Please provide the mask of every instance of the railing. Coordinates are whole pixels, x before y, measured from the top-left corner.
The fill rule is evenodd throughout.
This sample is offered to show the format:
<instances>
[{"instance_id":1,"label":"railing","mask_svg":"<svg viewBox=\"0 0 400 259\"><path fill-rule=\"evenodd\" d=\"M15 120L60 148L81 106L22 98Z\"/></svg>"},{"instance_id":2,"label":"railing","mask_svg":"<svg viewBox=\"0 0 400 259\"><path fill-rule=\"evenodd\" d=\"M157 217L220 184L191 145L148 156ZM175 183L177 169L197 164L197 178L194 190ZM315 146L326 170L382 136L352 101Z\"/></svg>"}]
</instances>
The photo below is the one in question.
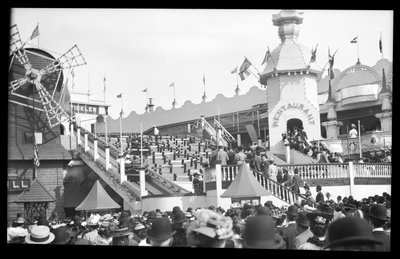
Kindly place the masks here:
<instances>
[{"instance_id":1,"label":"railing","mask_svg":"<svg viewBox=\"0 0 400 259\"><path fill-rule=\"evenodd\" d=\"M383 177L384 178L391 178L392 172L392 168L391 164L387 163L369 164L371 163L354 163L354 169L355 177L364 177L379 178Z\"/></svg>"},{"instance_id":2,"label":"railing","mask_svg":"<svg viewBox=\"0 0 400 259\"><path fill-rule=\"evenodd\" d=\"M278 167L285 169L292 173L293 173L296 168L298 171L298 175L303 179L309 179L332 178L349 178L349 173L348 169L349 163L328 163L326 164L301 164L279 165Z\"/></svg>"},{"instance_id":3,"label":"railing","mask_svg":"<svg viewBox=\"0 0 400 259\"><path fill-rule=\"evenodd\" d=\"M233 181L236 176L238 172L239 168L237 165L223 165L222 167L221 165L222 181Z\"/></svg>"},{"instance_id":4,"label":"railing","mask_svg":"<svg viewBox=\"0 0 400 259\"><path fill-rule=\"evenodd\" d=\"M217 119L214 119L214 123L218 126L216 127L220 127L222 132L222 136L227 142L235 140L235 139L225 128Z\"/></svg>"}]
</instances>

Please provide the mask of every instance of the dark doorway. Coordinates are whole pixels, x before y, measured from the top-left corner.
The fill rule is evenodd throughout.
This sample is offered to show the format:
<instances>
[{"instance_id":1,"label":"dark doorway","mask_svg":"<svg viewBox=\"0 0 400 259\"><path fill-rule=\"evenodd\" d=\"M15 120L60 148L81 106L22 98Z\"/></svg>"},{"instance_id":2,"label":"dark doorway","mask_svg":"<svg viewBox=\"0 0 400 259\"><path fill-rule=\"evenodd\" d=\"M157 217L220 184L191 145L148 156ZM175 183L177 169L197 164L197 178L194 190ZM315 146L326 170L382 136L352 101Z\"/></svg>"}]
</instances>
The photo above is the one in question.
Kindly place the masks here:
<instances>
[{"instance_id":1,"label":"dark doorway","mask_svg":"<svg viewBox=\"0 0 400 259\"><path fill-rule=\"evenodd\" d=\"M64 135L65 133L65 129L64 125L60 124L60 135Z\"/></svg>"},{"instance_id":2,"label":"dark doorway","mask_svg":"<svg viewBox=\"0 0 400 259\"><path fill-rule=\"evenodd\" d=\"M301 120L296 118L292 118L294 119L289 119L287 122L287 132L292 132L295 130L293 129L303 130L303 124Z\"/></svg>"}]
</instances>

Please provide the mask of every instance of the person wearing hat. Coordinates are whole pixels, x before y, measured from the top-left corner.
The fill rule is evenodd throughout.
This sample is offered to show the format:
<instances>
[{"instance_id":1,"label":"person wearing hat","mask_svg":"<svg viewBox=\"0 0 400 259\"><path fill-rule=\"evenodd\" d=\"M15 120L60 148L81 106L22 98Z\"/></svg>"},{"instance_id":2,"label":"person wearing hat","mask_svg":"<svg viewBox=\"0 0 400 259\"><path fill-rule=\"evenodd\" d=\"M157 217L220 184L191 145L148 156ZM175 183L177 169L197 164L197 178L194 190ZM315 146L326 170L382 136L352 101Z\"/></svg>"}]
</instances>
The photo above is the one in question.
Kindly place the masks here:
<instances>
[{"instance_id":1,"label":"person wearing hat","mask_svg":"<svg viewBox=\"0 0 400 259\"><path fill-rule=\"evenodd\" d=\"M69 234L67 230L67 227L63 226L56 228L51 230L55 237L53 241L52 240L52 244L60 245L73 244L73 240L71 236Z\"/></svg>"},{"instance_id":2,"label":"person wearing hat","mask_svg":"<svg viewBox=\"0 0 400 259\"><path fill-rule=\"evenodd\" d=\"M224 150L223 146L220 145L218 148L219 149L217 153L217 161L221 161L221 165L227 165L228 163L229 157L228 153Z\"/></svg>"},{"instance_id":3,"label":"person wearing hat","mask_svg":"<svg viewBox=\"0 0 400 259\"><path fill-rule=\"evenodd\" d=\"M200 174L196 172L196 173L193 174L193 178L194 177L192 181L192 184L195 196L196 195L198 195L203 193L203 188L202 183L199 178Z\"/></svg>"},{"instance_id":4,"label":"person wearing hat","mask_svg":"<svg viewBox=\"0 0 400 259\"><path fill-rule=\"evenodd\" d=\"M138 246L148 246L147 242L146 241L147 235L146 237L146 232L147 230L145 225L139 222L139 223L136 224L133 231L134 235L132 238L133 239L138 243Z\"/></svg>"},{"instance_id":5,"label":"person wearing hat","mask_svg":"<svg viewBox=\"0 0 400 259\"><path fill-rule=\"evenodd\" d=\"M310 185L309 187L308 183L305 183L303 187L305 191L305 194L304 194L307 198L311 196L312 196L312 194L310 190Z\"/></svg>"},{"instance_id":6,"label":"person wearing hat","mask_svg":"<svg viewBox=\"0 0 400 259\"><path fill-rule=\"evenodd\" d=\"M300 212L296 220L296 224L297 236L295 237L293 242L296 249L300 248L299 247L307 242L307 240L313 236L313 234L309 228L310 224L309 220L305 212Z\"/></svg>"},{"instance_id":7,"label":"person wearing hat","mask_svg":"<svg viewBox=\"0 0 400 259\"><path fill-rule=\"evenodd\" d=\"M125 210L121 212L121 215L118 220L119 222L119 226L117 227L121 228L130 227L131 223L130 218L131 214L130 211L127 211Z\"/></svg>"},{"instance_id":8,"label":"person wearing hat","mask_svg":"<svg viewBox=\"0 0 400 259\"><path fill-rule=\"evenodd\" d=\"M383 244L379 241L375 239L371 231L371 228L365 220L358 217L345 217L334 222L329 226L328 231L327 240L327 244L326 250L354 251L376 251L376 245Z\"/></svg>"},{"instance_id":9,"label":"person wearing hat","mask_svg":"<svg viewBox=\"0 0 400 259\"><path fill-rule=\"evenodd\" d=\"M40 226L40 225L47 226L49 227L50 225L44 214L40 214L37 225Z\"/></svg>"},{"instance_id":10,"label":"person wearing hat","mask_svg":"<svg viewBox=\"0 0 400 259\"><path fill-rule=\"evenodd\" d=\"M351 130L349 132L349 138L357 138L358 134L358 131L356 130L356 126L355 124L351 124Z\"/></svg>"},{"instance_id":11,"label":"person wearing hat","mask_svg":"<svg viewBox=\"0 0 400 259\"><path fill-rule=\"evenodd\" d=\"M286 249L285 242L281 236L276 232L274 220L269 216L265 216L255 215L257 216L252 216L247 219L242 237L242 244L244 248L265 249Z\"/></svg>"},{"instance_id":12,"label":"person wearing hat","mask_svg":"<svg viewBox=\"0 0 400 259\"><path fill-rule=\"evenodd\" d=\"M128 227L124 227L124 228L115 229L110 232L110 236L112 239L111 244L109 245L122 246L138 246L138 242L137 242L133 239L131 237L133 234L133 232L129 231L129 229Z\"/></svg>"},{"instance_id":13,"label":"person wearing hat","mask_svg":"<svg viewBox=\"0 0 400 259\"><path fill-rule=\"evenodd\" d=\"M325 212L321 212L320 210L317 210L306 214L308 219L309 219L310 225L310 230L313 234L313 236L309 238L308 238L307 242L297 248L300 250L322 250L326 247L327 243L325 234L330 220L332 216L333 215Z\"/></svg>"},{"instance_id":14,"label":"person wearing hat","mask_svg":"<svg viewBox=\"0 0 400 259\"><path fill-rule=\"evenodd\" d=\"M172 225L172 229L176 231L176 233L174 236L172 246L175 247L187 247L186 232L186 226L187 218L184 212L181 211L176 214L173 220Z\"/></svg>"},{"instance_id":15,"label":"person wearing hat","mask_svg":"<svg viewBox=\"0 0 400 259\"><path fill-rule=\"evenodd\" d=\"M197 214L197 220L190 223L187 229L188 237L187 235L188 246L193 247L199 247L222 248L234 248L235 246L234 242L230 239L233 235L233 221L230 217L226 217L221 215L214 211L207 209L201 209Z\"/></svg>"},{"instance_id":16,"label":"person wearing hat","mask_svg":"<svg viewBox=\"0 0 400 259\"><path fill-rule=\"evenodd\" d=\"M264 206L261 206L257 208L256 211L256 215L268 216L272 216L270 215L272 214L269 208Z\"/></svg>"},{"instance_id":17,"label":"person wearing hat","mask_svg":"<svg viewBox=\"0 0 400 259\"><path fill-rule=\"evenodd\" d=\"M17 216L15 220L14 221L13 220L12 227L19 227L25 224L25 219L23 218L21 213L17 213Z\"/></svg>"},{"instance_id":18,"label":"person wearing hat","mask_svg":"<svg viewBox=\"0 0 400 259\"><path fill-rule=\"evenodd\" d=\"M372 233L375 239L383 243L381 244L383 245L377 245L376 247L376 251L390 251L390 236L385 232L384 227L386 222L389 221L389 217L387 215L385 206L380 204L376 204L378 205L373 205L369 208L369 212L367 213L367 217L370 224L373 228Z\"/></svg>"},{"instance_id":19,"label":"person wearing hat","mask_svg":"<svg viewBox=\"0 0 400 259\"><path fill-rule=\"evenodd\" d=\"M88 240L86 240L94 245L110 245L112 241L112 238L110 234L110 223L107 221L102 221L97 231L98 235L94 241L92 242ZM81 240L85 240L87 239L83 239Z\"/></svg>"},{"instance_id":20,"label":"person wearing hat","mask_svg":"<svg viewBox=\"0 0 400 259\"><path fill-rule=\"evenodd\" d=\"M30 244L49 244L54 241L55 236L54 234L50 232L50 228L47 226L42 225L38 226L34 226L31 230L31 231L25 238L25 243Z\"/></svg>"},{"instance_id":21,"label":"person wearing hat","mask_svg":"<svg viewBox=\"0 0 400 259\"><path fill-rule=\"evenodd\" d=\"M247 156L246 155L243 151L243 147L238 147L238 150L239 152L235 154L235 157L236 165L241 165L246 162L245 161L245 160Z\"/></svg>"},{"instance_id":22,"label":"person wearing hat","mask_svg":"<svg viewBox=\"0 0 400 259\"><path fill-rule=\"evenodd\" d=\"M317 185L316 188L317 193L315 201L317 203L324 202L324 194L321 192L322 188L320 185Z\"/></svg>"},{"instance_id":23,"label":"person wearing hat","mask_svg":"<svg viewBox=\"0 0 400 259\"><path fill-rule=\"evenodd\" d=\"M292 205L288 207L287 214L287 222L285 226L281 229L280 233L284 240L286 244L286 248L289 249L295 249L294 242L294 238L296 237L297 233L297 227L296 220L298 216L298 207L294 205Z\"/></svg>"},{"instance_id":24,"label":"person wearing hat","mask_svg":"<svg viewBox=\"0 0 400 259\"><path fill-rule=\"evenodd\" d=\"M98 237L99 236L98 231L98 227L99 227L98 223L93 223L95 222L88 221L86 225L86 231L82 233L82 239L88 240L89 241L93 243Z\"/></svg>"},{"instance_id":25,"label":"person wearing hat","mask_svg":"<svg viewBox=\"0 0 400 259\"><path fill-rule=\"evenodd\" d=\"M176 231L172 229L172 225L169 219L164 217L160 218L153 219L150 226L146 233L151 245L152 246L168 247L172 245L173 239L173 237L176 232Z\"/></svg>"}]
</instances>

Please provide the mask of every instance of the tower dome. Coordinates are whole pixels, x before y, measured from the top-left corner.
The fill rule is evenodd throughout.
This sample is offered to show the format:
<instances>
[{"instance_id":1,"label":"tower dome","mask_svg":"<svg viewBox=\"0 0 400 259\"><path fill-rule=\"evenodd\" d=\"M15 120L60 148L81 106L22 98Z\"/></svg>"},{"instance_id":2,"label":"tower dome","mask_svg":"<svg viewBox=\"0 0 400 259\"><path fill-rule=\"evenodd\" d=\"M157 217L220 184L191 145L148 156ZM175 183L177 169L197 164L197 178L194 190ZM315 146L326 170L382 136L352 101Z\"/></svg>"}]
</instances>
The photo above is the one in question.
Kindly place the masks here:
<instances>
[{"instance_id":1,"label":"tower dome","mask_svg":"<svg viewBox=\"0 0 400 259\"><path fill-rule=\"evenodd\" d=\"M273 76L277 73L283 73L287 72L294 73L310 73L319 74L322 70L315 62L311 62L312 51L297 41L300 29L300 25L303 20L303 12L299 12L294 10L282 10L279 14L274 14L272 20L274 25L279 27L278 32L282 43L272 51L269 59L261 75L261 83L265 85L268 77Z\"/></svg>"}]
</instances>

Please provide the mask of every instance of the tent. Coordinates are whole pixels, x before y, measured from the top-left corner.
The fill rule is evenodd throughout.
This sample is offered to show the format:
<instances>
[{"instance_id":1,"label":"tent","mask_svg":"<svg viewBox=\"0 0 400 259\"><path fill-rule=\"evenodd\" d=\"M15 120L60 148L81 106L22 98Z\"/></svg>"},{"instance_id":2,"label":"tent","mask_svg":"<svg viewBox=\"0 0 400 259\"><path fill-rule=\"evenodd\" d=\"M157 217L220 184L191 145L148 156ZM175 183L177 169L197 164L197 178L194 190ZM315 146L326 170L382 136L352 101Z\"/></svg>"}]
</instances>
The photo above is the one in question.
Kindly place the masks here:
<instances>
[{"instance_id":1,"label":"tent","mask_svg":"<svg viewBox=\"0 0 400 259\"><path fill-rule=\"evenodd\" d=\"M225 198L230 198L234 201L235 200L246 200L254 198L260 198L260 196L268 196L272 194L268 191L259 183L247 164L243 163L239 169L239 171L234 180L230 185L220 197Z\"/></svg>"},{"instance_id":2,"label":"tent","mask_svg":"<svg viewBox=\"0 0 400 259\"><path fill-rule=\"evenodd\" d=\"M93 210L106 210L117 209L121 207L121 206L114 201L107 193L101 185L99 181L97 180L90 191L87 195L85 199L74 209L77 210L84 210L88 211Z\"/></svg>"}]
</instances>

